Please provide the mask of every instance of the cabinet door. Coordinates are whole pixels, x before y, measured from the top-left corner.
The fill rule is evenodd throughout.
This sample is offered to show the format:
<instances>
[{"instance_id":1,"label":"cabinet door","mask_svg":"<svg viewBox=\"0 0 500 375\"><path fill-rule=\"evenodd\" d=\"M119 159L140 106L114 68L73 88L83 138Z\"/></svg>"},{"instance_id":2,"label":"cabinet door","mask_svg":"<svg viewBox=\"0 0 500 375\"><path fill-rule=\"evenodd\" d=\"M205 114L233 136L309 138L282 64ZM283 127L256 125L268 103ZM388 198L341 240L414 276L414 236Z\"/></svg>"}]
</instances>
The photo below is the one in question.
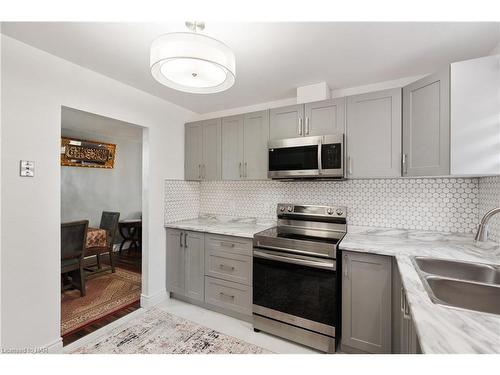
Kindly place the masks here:
<instances>
[{"instance_id":1,"label":"cabinet door","mask_svg":"<svg viewBox=\"0 0 500 375\"><path fill-rule=\"evenodd\" d=\"M300 137L304 135L303 123L304 113L304 107L301 103L300 105L295 105L279 108L270 109L270 139L272 140L276 139Z\"/></svg>"},{"instance_id":2,"label":"cabinet door","mask_svg":"<svg viewBox=\"0 0 500 375\"><path fill-rule=\"evenodd\" d=\"M245 179L267 179L268 159L268 154L267 145L269 138L269 110L245 114L244 117L244 163L243 174Z\"/></svg>"},{"instance_id":3,"label":"cabinet door","mask_svg":"<svg viewBox=\"0 0 500 375\"><path fill-rule=\"evenodd\" d=\"M167 290L184 296L185 288L185 253L182 245L183 241L183 232L175 229L167 229L166 234L166 252Z\"/></svg>"},{"instance_id":4,"label":"cabinet door","mask_svg":"<svg viewBox=\"0 0 500 375\"><path fill-rule=\"evenodd\" d=\"M450 113L449 102L450 98L449 67L441 72L426 77L403 88L403 175L414 176L448 175L450 162L450 124L449 117Z\"/></svg>"},{"instance_id":5,"label":"cabinet door","mask_svg":"<svg viewBox=\"0 0 500 375\"><path fill-rule=\"evenodd\" d=\"M185 296L200 301L204 301L204 261L205 257L204 252L204 233L189 231L185 232L184 247L186 261L185 262Z\"/></svg>"},{"instance_id":6,"label":"cabinet door","mask_svg":"<svg viewBox=\"0 0 500 375\"><path fill-rule=\"evenodd\" d=\"M345 128L345 98L335 98L322 101L305 104L305 111L304 134L306 136L328 135L338 131L344 132Z\"/></svg>"},{"instance_id":7,"label":"cabinet door","mask_svg":"<svg viewBox=\"0 0 500 375\"><path fill-rule=\"evenodd\" d=\"M346 138L347 146L347 177L397 177L401 175L401 131L402 127L401 106L401 89L392 89L347 97L347 134Z\"/></svg>"},{"instance_id":8,"label":"cabinet door","mask_svg":"<svg viewBox=\"0 0 500 375\"><path fill-rule=\"evenodd\" d=\"M221 119L213 119L209 120L203 121L203 152L202 179L211 180L220 180L221 178Z\"/></svg>"},{"instance_id":9,"label":"cabinet door","mask_svg":"<svg viewBox=\"0 0 500 375\"><path fill-rule=\"evenodd\" d=\"M350 252L343 252L342 309L342 345L369 353L391 353L391 257L370 254Z\"/></svg>"},{"instance_id":10,"label":"cabinet door","mask_svg":"<svg viewBox=\"0 0 500 375\"><path fill-rule=\"evenodd\" d=\"M450 96L451 110L450 114L451 134L451 175L500 175L500 54L450 64L450 71L451 81Z\"/></svg>"},{"instance_id":11,"label":"cabinet door","mask_svg":"<svg viewBox=\"0 0 500 375\"><path fill-rule=\"evenodd\" d=\"M194 123L189 123L185 125L185 180L197 180L201 179L202 158L203 138L202 122L196 122Z\"/></svg>"},{"instance_id":12,"label":"cabinet door","mask_svg":"<svg viewBox=\"0 0 500 375\"><path fill-rule=\"evenodd\" d=\"M237 180L243 177L243 162L244 158L243 154L244 146L243 115L233 116L222 119L222 180Z\"/></svg>"}]
</instances>

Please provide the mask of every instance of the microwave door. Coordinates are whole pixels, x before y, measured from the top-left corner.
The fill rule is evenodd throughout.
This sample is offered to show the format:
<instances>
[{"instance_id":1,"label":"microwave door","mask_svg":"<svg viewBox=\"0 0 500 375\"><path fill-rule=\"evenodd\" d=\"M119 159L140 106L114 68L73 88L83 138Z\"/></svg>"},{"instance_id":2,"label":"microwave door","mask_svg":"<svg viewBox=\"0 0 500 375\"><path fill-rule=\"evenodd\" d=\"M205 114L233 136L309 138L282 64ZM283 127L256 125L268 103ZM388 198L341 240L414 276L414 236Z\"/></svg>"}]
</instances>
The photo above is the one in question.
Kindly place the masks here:
<instances>
[{"instance_id":1,"label":"microwave door","mask_svg":"<svg viewBox=\"0 0 500 375\"><path fill-rule=\"evenodd\" d=\"M274 148L269 148L269 167L268 176L271 178L279 178L312 177L319 176L318 153L318 144L306 145L290 147Z\"/></svg>"}]
</instances>

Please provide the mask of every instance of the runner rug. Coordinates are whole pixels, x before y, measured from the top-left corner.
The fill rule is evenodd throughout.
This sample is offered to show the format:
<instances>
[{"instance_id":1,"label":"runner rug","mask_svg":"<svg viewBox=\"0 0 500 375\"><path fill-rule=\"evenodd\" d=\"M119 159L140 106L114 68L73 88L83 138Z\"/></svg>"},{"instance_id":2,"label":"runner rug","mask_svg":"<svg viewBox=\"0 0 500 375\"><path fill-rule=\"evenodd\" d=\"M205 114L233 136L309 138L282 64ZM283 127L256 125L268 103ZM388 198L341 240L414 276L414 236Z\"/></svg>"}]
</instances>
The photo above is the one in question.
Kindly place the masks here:
<instances>
[{"instance_id":1,"label":"runner rug","mask_svg":"<svg viewBox=\"0 0 500 375\"><path fill-rule=\"evenodd\" d=\"M271 353L265 349L173 315L157 308L152 308L126 322L100 337L76 349L71 353L82 354L215 354L256 354Z\"/></svg>"},{"instance_id":2,"label":"runner rug","mask_svg":"<svg viewBox=\"0 0 500 375\"><path fill-rule=\"evenodd\" d=\"M103 273L87 280L86 285L86 296L80 298L80 292L77 290L71 290L63 292L61 296L61 336L75 331L107 315L115 312L139 300L141 292L141 275L137 273L117 268L115 273Z\"/></svg>"}]
</instances>

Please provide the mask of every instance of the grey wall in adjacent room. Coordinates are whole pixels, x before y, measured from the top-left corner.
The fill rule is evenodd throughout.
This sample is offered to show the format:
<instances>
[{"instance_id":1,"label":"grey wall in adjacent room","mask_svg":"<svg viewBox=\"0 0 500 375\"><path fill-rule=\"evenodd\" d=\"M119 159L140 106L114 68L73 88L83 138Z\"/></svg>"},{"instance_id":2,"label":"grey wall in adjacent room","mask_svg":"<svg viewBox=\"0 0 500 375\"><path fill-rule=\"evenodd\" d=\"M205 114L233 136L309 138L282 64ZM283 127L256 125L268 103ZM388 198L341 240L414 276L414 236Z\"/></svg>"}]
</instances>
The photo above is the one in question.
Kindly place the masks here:
<instances>
[{"instance_id":1,"label":"grey wall in adjacent room","mask_svg":"<svg viewBox=\"0 0 500 375\"><path fill-rule=\"evenodd\" d=\"M61 222L86 219L90 220L90 226L99 226L101 212L105 210L121 212L120 219L139 218L141 213L142 149L142 139L121 138L117 136L102 135L71 129L65 129L63 124L62 135L81 139L94 140L116 144L116 152L114 168L110 169L71 167L61 166Z\"/></svg>"}]
</instances>

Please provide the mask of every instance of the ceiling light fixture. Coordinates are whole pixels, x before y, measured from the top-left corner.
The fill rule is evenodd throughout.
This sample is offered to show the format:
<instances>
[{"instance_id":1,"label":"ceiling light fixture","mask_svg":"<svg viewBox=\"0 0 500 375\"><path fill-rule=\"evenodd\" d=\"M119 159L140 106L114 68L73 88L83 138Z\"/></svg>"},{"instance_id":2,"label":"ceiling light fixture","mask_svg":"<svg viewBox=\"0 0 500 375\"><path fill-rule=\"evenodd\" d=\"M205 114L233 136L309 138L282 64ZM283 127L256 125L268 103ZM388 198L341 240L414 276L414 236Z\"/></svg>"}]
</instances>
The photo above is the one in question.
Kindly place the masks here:
<instances>
[{"instance_id":1,"label":"ceiling light fixture","mask_svg":"<svg viewBox=\"0 0 500 375\"><path fill-rule=\"evenodd\" d=\"M193 32L175 32L162 35L152 42L150 53L150 66L153 77L162 84L176 90L191 93L206 94L220 92L228 89L235 83L235 56L232 50L226 45L218 40L197 32L203 30L205 26L203 22L186 22L186 27Z\"/></svg>"}]
</instances>

